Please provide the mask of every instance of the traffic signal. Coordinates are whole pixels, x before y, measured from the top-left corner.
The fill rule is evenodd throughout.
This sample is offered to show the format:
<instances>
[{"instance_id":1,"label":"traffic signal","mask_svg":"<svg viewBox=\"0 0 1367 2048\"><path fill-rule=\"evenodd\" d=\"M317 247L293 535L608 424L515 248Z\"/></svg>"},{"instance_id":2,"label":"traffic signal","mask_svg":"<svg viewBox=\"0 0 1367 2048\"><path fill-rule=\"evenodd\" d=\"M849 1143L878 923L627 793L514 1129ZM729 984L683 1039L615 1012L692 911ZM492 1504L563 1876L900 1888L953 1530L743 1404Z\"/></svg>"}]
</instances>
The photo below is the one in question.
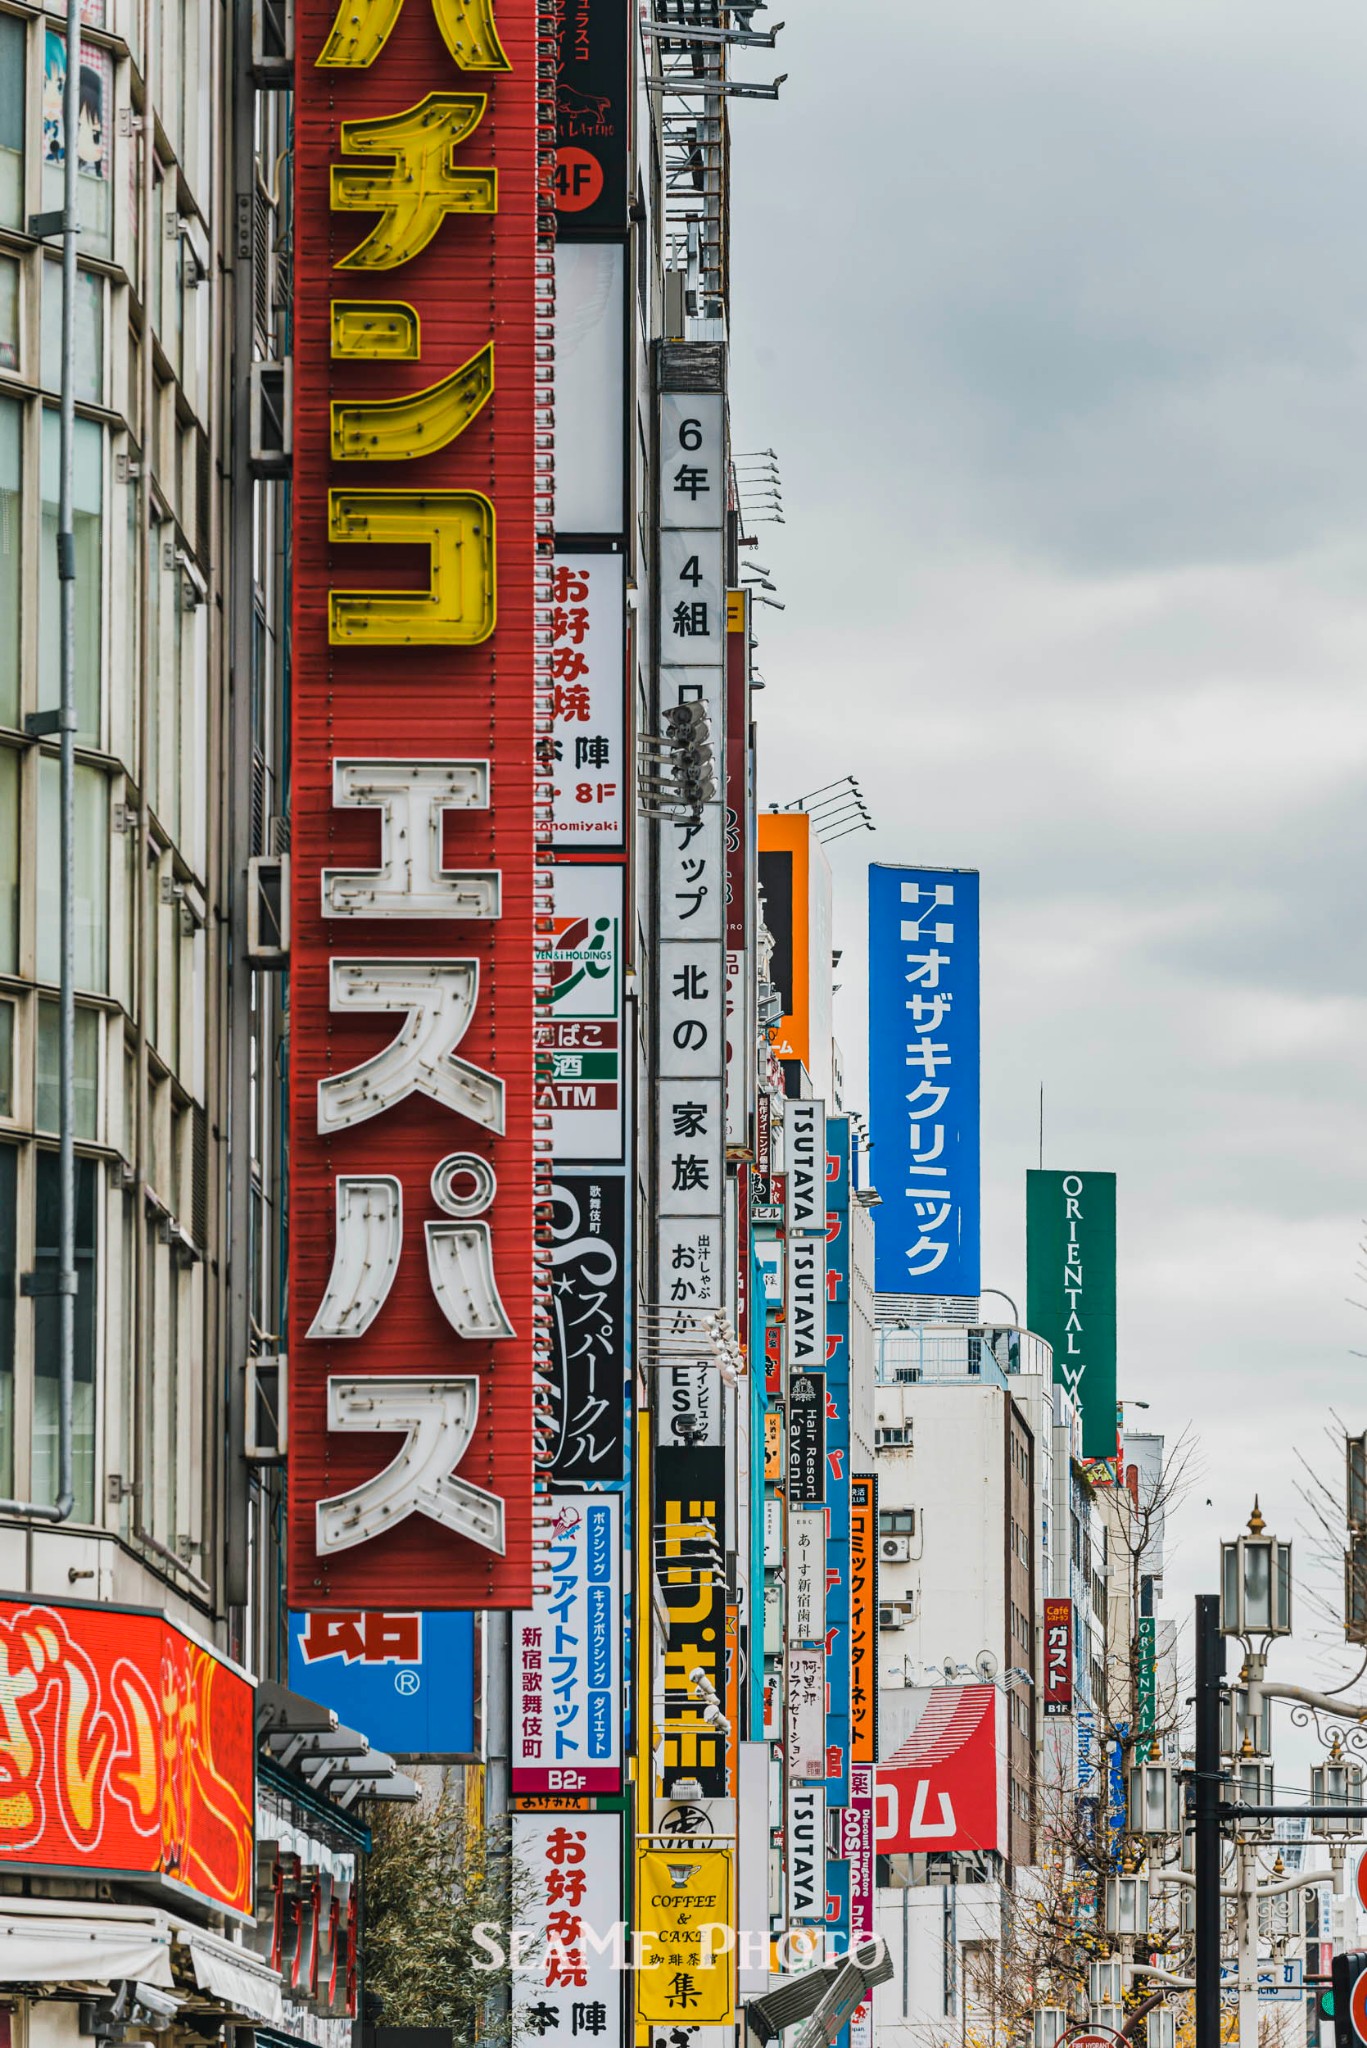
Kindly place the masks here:
<instances>
[{"instance_id":1,"label":"traffic signal","mask_svg":"<svg viewBox=\"0 0 1367 2048\"><path fill-rule=\"evenodd\" d=\"M671 769L679 789L679 802L693 809L712 800L716 793L710 730L707 708L697 700L677 704L668 711L665 722Z\"/></svg>"},{"instance_id":2,"label":"traffic signal","mask_svg":"<svg viewBox=\"0 0 1367 2048\"><path fill-rule=\"evenodd\" d=\"M1333 1957L1331 1967L1331 2014L1334 2030L1335 2048L1367 2048L1367 1951L1349 1951Z\"/></svg>"}]
</instances>

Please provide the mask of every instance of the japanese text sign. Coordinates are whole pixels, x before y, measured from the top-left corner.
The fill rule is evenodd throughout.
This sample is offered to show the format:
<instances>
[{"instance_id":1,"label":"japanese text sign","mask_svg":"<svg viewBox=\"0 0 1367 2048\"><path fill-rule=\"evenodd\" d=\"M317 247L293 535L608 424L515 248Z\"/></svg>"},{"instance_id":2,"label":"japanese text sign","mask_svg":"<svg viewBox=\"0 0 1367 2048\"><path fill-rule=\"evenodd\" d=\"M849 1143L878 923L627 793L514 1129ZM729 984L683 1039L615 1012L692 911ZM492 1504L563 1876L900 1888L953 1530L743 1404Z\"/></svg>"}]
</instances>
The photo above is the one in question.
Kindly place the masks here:
<instances>
[{"instance_id":1,"label":"japanese text sign","mask_svg":"<svg viewBox=\"0 0 1367 2048\"><path fill-rule=\"evenodd\" d=\"M557 555L554 572L552 617L552 733L544 745L553 786L554 845L568 849L617 850L624 847L629 764L626 757L623 556L611 553Z\"/></svg>"},{"instance_id":2,"label":"japanese text sign","mask_svg":"<svg viewBox=\"0 0 1367 2048\"><path fill-rule=\"evenodd\" d=\"M342 1724L364 1730L373 1747L407 1756L470 1756L476 1749L476 1621L472 1613L444 1611L322 1610L289 1616L289 1683L292 1690L332 1708Z\"/></svg>"},{"instance_id":3,"label":"japanese text sign","mask_svg":"<svg viewBox=\"0 0 1367 2048\"><path fill-rule=\"evenodd\" d=\"M734 2017L734 1942L728 1943L717 1930L734 1928L732 1851L689 1846L676 1852L637 1850L638 1893L636 1923L641 1932L643 1965L636 1978L639 2019L655 2023L730 2025Z\"/></svg>"},{"instance_id":4,"label":"japanese text sign","mask_svg":"<svg viewBox=\"0 0 1367 2048\"><path fill-rule=\"evenodd\" d=\"M621 1501L619 1495L555 1495L551 1497L543 1530L549 1590L538 1594L532 1609L513 1617L513 1700L511 1782L513 1793L611 1793L620 1789L622 1766L622 1703L624 1687L621 1646Z\"/></svg>"},{"instance_id":5,"label":"japanese text sign","mask_svg":"<svg viewBox=\"0 0 1367 2048\"><path fill-rule=\"evenodd\" d=\"M533 944L538 686L551 680L533 615L549 610L552 477L538 470L537 434L549 434L552 366L537 362L537 321L549 321L554 227L551 21L526 0L299 1L294 79L293 398L291 754L289 1599L292 1608L509 1608L530 1598L532 1484Z\"/></svg>"},{"instance_id":6,"label":"japanese text sign","mask_svg":"<svg viewBox=\"0 0 1367 2048\"><path fill-rule=\"evenodd\" d=\"M1061 1716L1070 1712L1073 1704L1073 1607L1070 1598L1049 1596L1043 1601L1043 1673L1042 1696L1046 1716Z\"/></svg>"},{"instance_id":7,"label":"japanese text sign","mask_svg":"<svg viewBox=\"0 0 1367 2048\"><path fill-rule=\"evenodd\" d=\"M155 1614L102 1607L57 1606L4 1598L0 1603L0 1871L43 1867L153 1879L243 1917L252 1914L254 1874L253 1685L237 1670Z\"/></svg>"},{"instance_id":8,"label":"japanese text sign","mask_svg":"<svg viewBox=\"0 0 1367 2048\"><path fill-rule=\"evenodd\" d=\"M726 1553L726 1451L721 1447L677 1448L660 1442L654 1458L657 1571L669 1614L665 1656L665 1684L669 1707L662 1749L665 1787L676 1777L696 1778L706 1799L729 1795L725 1741L704 1718L704 1708L689 1675L700 1668L719 1699L725 1690Z\"/></svg>"},{"instance_id":9,"label":"japanese text sign","mask_svg":"<svg viewBox=\"0 0 1367 2048\"><path fill-rule=\"evenodd\" d=\"M909 1735L877 1770L875 1834L878 1854L913 1853L928 1850L970 1853L1007 1848L1006 1733L1002 1694L991 1684L918 1689L909 1702L920 1713Z\"/></svg>"},{"instance_id":10,"label":"japanese text sign","mask_svg":"<svg viewBox=\"0 0 1367 2048\"><path fill-rule=\"evenodd\" d=\"M788 1791L788 1826L785 1847L788 1884L788 1917L797 1921L822 1921L826 1912L826 1834L825 1791L821 1786L790 1781Z\"/></svg>"},{"instance_id":11,"label":"japanese text sign","mask_svg":"<svg viewBox=\"0 0 1367 2048\"><path fill-rule=\"evenodd\" d=\"M1027 1317L1030 1328L1053 1346L1054 1382L1066 1386L1081 1410L1084 1458L1115 1459L1117 1452L1116 1178L1114 1174L1028 1170L1027 1175Z\"/></svg>"},{"instance_id":12,"label":"japanese text sign","mask_svg":"<svg viewBox=\"0 0 1367 2048\"><path fill-rule=\"evenodd\" d=\"M552 931L537 940L537 954L546 981L536 1000L537 1109L549 1113L556 1161L620 1161L624 1143L623 996L623 871L621 866L574 864L555 869Z\"/></svg>"},{"instance_id":13,"label":"japanese text sign","mask_svg":"<svg viewBox=\"0 0 1367 2048\"><path fill-rule=\"evenodd\" d=\"M850 1630L851 1680L850 1707L851 1758L855 1762L874 1764L877 1754L877 1627L878 1618L877 1477L855 1475L851 1481L850 1592Z\"/></svg>"},{"instance_id":14,"label":"japanese text sign","mask_svg":"<svg viewBox=\"0 0 1367 2048\"><path fill-rule=\"evenodd\" d=\"M561 1171L552 1187L548 1258L551 1271L551 1403L554 1422L553 1475L557 1481L584 1483L620 1480L624 1474L627 1356L628 1208L624 1176Z\"/></svg>"},{"instance_id":15,"label":"japanese text sign","mask_svg":"<svg viewBox=\"0 0 1367 2048\"><path fill-rule=\"evenodd\" d=\"M562 235L580 230L628 232L628 133L630 17L616 0L566 0L557 8L558 24L556 198Z\"/></svg>"},{"instance_id":16,"label":"japanese text sign","mask_svg":"<svg viewBox=\"0 0 1367 2048\"><path fill-rule=\"evenodd\" d=\"M789 1385L788 1450L788 1498L791 1506L824 1503L826 1496L826 1394L825 1375L821 1373L797 1373L792 1376Z\"/></svg>"},{"instance_id":17,"label":"japanese text sign","mask_svg":"<svg viewBox=\"0 0 1367 2048\"><path fill-rule=\"evenodd\" d=\"M870 1123L880 1204L875 1213L875 1286L880 1293L976 1296L980 1288L980 1216L978 874L973 871L871 865L869 872L869 1057Z\"/></svg>"},{"instance_id":18,"label":"japanese text sign","mask_svg":"<svg viewBox=\"0 0 1367 2048\"><path fill-rule=\"evenodd\" d=\"M825 1737L826 1682L824 1649L790 1648L787 1659L787 1763L789 1779L824 1780L827 1775Z\"/></svg>"},{"instance_id":19,"label":"japanese text sign","mask_svg":"<svg viewBox=\"0 0 1367 2048\"><path fill-rule=\"evenodd\" d=\"M524 2036L563 2048L588 2040L603 2048L621 2048L624 1974L616 1967L613 1937L621 1922L621 1821L615 1814L516 1812L512 1818L512 1846L520 1879L528 1895L519 1908L519 1954L526 1957L517 1976L519 2019Z\"/></svg>"}]
</instances>

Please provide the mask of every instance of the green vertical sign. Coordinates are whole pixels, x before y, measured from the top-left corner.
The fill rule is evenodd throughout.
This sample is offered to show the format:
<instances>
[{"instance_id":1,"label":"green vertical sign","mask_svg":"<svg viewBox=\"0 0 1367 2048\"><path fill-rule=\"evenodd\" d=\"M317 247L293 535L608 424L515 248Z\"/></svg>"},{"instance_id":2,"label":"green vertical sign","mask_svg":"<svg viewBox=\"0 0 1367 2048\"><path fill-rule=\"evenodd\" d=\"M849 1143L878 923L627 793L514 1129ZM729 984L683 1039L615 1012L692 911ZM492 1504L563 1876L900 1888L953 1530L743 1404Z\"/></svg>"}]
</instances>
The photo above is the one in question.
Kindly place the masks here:
<instances>
[{"instance_id":1,"label":"green vertical sign","mask_svg":"<svg viewBox=\"0 0 1367 2048\"><path fill-rule=\"evenodd\" d=\"M1055 1382L1068 1386L1081 1408L1084 1458L1113 1459L1116 1454L1116 1176L1112 1173L1027 1171L1027 1322L1030 1330L1053 1345Z\"/></svg>"},{"instance_id":2,"label":"green vertical sign","mask_svg":"<svg viewBox=\"0 0 1367 2048\"><path fill-rule=\"evenodd\" d=\"M1157 1723L1156 1656L1156 1618L1142 1616L1137 1623L1137 1689L1136 1738L1138 1744L1149 1745L1154 1735Z\"/></svg>"}]
</instances>

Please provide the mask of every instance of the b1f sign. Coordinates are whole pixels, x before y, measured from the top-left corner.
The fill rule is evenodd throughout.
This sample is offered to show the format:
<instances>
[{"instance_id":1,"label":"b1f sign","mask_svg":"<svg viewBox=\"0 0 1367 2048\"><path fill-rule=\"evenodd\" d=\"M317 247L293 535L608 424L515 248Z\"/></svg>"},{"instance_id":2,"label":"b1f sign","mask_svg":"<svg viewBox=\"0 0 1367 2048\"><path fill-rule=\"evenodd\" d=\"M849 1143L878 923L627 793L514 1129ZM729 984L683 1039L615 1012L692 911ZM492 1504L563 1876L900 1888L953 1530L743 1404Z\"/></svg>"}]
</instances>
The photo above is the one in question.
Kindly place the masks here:
<instances>
[{"instance_id":1,"label":"b1f sign","mask_svg":"<svg viewBox=\"0 0 1367 2048\"><path fill-rule=\"evenodd\" d=\"M870 1125L880 1204L875 1214L875 1286L880 1293L973 1296L980 1292L979 877L975 870L872 866L869 871L869 1056Z\"/></svg>"}]
</instances>

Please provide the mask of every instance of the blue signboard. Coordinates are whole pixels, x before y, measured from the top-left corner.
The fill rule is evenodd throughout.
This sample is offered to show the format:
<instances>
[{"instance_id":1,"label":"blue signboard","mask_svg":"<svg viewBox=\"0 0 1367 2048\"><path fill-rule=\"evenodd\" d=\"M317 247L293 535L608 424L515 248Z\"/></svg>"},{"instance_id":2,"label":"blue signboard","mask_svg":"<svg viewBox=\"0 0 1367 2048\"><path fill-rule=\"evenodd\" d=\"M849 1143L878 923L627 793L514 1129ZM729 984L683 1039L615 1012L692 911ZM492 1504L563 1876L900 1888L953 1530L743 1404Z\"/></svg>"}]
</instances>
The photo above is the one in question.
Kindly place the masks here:
<instances>
[{"instance_id":1,"label":"blue signboard","mask_svg":"<svg viewBox=\"0 0 1367 2048\"><path fill-rule=\"evenodd\" d=\"M980 1292L979 877L975 870L869 866L869 1005L871 1178L882 1200L875 1213L875 1288L880 1293L972 1296Z\"/></svg>"},{"instance_id":2,"label":"blue signboard","mask_svg":"<svg viewBox=\"0 0 1367 2048\"><path fill-rule=\"evenodd\" d=\"M848 1117L829 1117L826 1124L827 1181L826 1324L827 1463L826 1504L828 1512L826 1622L828 1694L826 1730L828 1773L826 1791L828 1808L848 1804L851 1669L850 1598L850 1451L849 1160L851 1129Z\"/></svg>"},{"instance_id":3,"label":"blue signboard","mask_svg":"<svg viewBox=\"0 0 1367 2048\"><path fill-rule=\"evenodd\" d=\"M397 1612L336 1610L289 1614L288 1684L291 1690L331 1708L341 1724L365 1734L374 1748L402 1756L470 1757L475 1753L476 1667L474 1614L455 1611Z\"/></svg>"}]
</instances>

